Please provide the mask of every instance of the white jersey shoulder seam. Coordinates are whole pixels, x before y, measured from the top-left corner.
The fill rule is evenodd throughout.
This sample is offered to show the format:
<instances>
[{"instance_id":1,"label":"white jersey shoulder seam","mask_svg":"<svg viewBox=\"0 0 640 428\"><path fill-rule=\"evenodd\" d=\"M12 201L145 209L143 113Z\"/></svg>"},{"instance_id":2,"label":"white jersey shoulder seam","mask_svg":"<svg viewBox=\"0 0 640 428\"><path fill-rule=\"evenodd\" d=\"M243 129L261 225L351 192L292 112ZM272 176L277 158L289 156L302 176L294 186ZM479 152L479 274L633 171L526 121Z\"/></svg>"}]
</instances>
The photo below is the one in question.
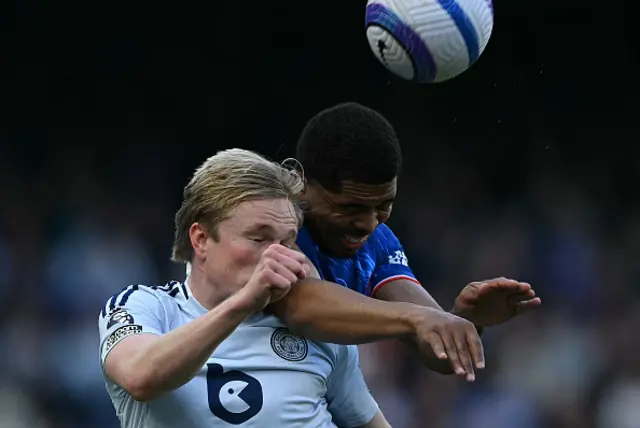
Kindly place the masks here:
<instances>
[{"instance_id":1,"label":"white jersey shoulder seam","mask_svg":"<svg viewBox=\"0 0 640 428\"><path fill-rule=\"evenodd\" d=\"M143 290L153 295L160 300L166 300L168 299L174 301L175 297L181 294L185 299L189 299L189 297L185 284L177 281L172 281L166 284L158 286L157 285L149 286L141 284L130 285L122 289L110 297L102 308L100 315L104 318L116 309L124 306L132 294L138 291Z\"/></svg>"}]
</instances>

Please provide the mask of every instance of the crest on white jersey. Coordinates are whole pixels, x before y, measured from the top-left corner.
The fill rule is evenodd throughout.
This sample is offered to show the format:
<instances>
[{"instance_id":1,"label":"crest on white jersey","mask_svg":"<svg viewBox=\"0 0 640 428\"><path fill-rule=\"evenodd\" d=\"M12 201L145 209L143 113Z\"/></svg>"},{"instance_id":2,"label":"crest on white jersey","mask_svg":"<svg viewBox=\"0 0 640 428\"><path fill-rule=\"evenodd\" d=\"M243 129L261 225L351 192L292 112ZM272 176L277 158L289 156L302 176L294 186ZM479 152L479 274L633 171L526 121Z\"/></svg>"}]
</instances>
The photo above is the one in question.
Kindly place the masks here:
<instances>
[{"instance_id":1,"label":"crest on white jersey","mask_svg":"<svg viewBox=\"0 0 640 428\"><path fill-rule=\"evenodd\" d=\"M282 358L286 360L295 362L304 360L308 353L308 344L306 339L296 335L286 328L278 328L273 333L271 337L271 345L275 353Z\"/></svg>"},{"instance_id":2,"label":"crest on white jersey","mask_svg":"<svg viewBox=\"0 0 640 428\"><path fill-rule=\"evenodd\" d=\"M393 255L389 255L389 264L394 264L399 265L408 266L408 259L403 251L399 250L396 250Z\"/></svg>"}]
</instances>

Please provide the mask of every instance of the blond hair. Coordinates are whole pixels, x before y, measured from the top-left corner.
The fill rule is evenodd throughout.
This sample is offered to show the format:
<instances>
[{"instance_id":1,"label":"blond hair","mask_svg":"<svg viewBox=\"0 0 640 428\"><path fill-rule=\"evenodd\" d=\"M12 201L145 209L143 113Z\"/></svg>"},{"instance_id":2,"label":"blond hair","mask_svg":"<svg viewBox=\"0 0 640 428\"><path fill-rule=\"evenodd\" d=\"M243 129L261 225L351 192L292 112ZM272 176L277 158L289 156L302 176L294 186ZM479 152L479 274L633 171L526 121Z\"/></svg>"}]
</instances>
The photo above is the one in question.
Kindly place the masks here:
<instances>
[{"instance_id":1,"label":"blond hair","mask_svg":"<svg viewBox=\"0 0 640 428\"><path fill-rule=\"evenodd\" d=\"M219 223L229 216L236 207L243 202L251 200L287 198L292 201L299 224L302 222L302 213L298 206L298 198L304 187L303 179L296 171L271 161L251 151L240 149L230 149L219 152L205 161L195 172L192 178L184 189L182 205L175 216L175 232L172 253L172 261L190 263L194 253L189 234L189 230L192 224L201 223L213 238L217 240L217 230Z\"/></svg>"}]
</instances>

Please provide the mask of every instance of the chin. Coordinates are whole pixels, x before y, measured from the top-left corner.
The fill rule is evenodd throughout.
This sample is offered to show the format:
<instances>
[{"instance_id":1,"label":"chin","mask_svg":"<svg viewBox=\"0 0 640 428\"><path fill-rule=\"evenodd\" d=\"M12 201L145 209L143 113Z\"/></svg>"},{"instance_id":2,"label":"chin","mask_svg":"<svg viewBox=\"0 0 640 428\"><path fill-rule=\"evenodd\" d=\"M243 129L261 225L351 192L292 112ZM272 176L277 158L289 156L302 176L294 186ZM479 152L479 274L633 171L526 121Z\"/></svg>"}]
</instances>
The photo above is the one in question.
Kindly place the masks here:
<instances>
[{"instance_id":1,"label":"chin","mask_svg":"<svg viewBox=\"0 0 640 428\"><path fill-rule=\"evenodd\" d=\"M332 252L334 256L339 257L344 257L342 258L350 257L354 256L356 254L357 250L348 248L341 247L338 249L334 249Z\"/></svg>"},{"instance_id":2,"label":"chin","mask_svg":"<svg viewBox=\"0 0 640 428\"><path fill-rule=\"evenodd\" d=\"M329 256L336 257L350 257L356 254L356 250L346 247L343 244L340 240L332 239L324 239L320 240L316 240L316 243L320 249L323 253Z\"/></svg>"}]
</instances>

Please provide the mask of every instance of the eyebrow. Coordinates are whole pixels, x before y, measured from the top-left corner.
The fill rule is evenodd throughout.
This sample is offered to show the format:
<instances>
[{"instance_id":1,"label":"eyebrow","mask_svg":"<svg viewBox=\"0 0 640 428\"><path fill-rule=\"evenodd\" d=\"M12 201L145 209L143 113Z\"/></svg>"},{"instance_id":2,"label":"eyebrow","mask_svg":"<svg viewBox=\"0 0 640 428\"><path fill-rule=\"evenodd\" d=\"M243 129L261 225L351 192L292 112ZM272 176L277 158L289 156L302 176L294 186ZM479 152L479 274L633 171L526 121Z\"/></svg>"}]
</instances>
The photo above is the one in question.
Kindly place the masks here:
<instances>
[{"instance_id":1,"label":"eyebrow","mask_svg":"<svg viewBox=\"0 0 640 428\"><path fill-rule=\"evenodd\" d=\"M386 204L390 204L394 202L394 198L392 198L379 202L378 201L375 205L364 202L355 202L351 201L351 202L342 203L338 202L338 206L339 205L343 207L365 207L378 206Z\"/></svg>"},{"instance_id":2,"label":"eyebrow","mask_svg":"<svg viewBox=\"0 0 640 428\"><path fill-rule=\"evenodd\" d=\"M250 233L263 232L271 233L275 235L277 232L273 226L269 224L255 224L246 231ZM296 237L298 230L293 228L288 231L288 236L292 238Z\"/></svg>"}]
</instances>

